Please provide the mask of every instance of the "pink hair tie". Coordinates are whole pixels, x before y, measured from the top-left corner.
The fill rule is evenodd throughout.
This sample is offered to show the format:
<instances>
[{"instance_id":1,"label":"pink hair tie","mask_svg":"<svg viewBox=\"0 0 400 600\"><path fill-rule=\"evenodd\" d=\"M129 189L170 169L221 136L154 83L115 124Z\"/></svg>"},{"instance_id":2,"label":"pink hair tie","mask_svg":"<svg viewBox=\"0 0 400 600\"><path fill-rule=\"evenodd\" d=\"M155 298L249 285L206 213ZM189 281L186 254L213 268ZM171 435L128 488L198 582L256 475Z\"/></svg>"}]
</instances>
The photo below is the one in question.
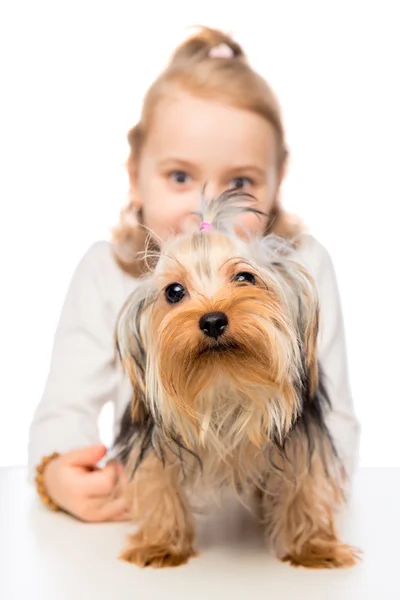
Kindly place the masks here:
<instances>
[{"instance_id":1,"label":"pink hair tie","mask_svg":"<svg viewBox=\"0 0 400 600\"><path fill-rule=\"evenodd\" d=\"M212 226L212 224L211 223L207 221L202 221L200 225L200 231L207 231L211 230Z\"/></svg>"},{"instance_id":2,"label":"pink hair tie","mask_svg":"<svg viewBox=\"0 0 400 600\"><path fill-rule=\"evenodd\" d=\"M225 43L222 43L218 45L211 48L208 53L208 56L212 58L226 58L224 59L234 58L235 55L233 50L229 45Z\"/></svg>"}]
</instances>

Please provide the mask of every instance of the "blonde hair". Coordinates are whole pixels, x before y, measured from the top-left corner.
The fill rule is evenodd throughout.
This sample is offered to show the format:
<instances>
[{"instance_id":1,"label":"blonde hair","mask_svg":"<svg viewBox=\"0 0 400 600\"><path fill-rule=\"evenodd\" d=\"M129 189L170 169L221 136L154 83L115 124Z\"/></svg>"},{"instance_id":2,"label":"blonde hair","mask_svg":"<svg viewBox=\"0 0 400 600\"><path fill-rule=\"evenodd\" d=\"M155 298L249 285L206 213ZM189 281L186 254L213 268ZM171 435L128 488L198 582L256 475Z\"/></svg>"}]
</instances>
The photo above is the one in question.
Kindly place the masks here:
<instances>
[{"instance_id":1,"label":"blonde hair","mask_svg":"<svg viewBox=\"0 0 400 600\"><path fill-rule=\"evenodd\" d=\"M200 98L216 100L234 107L254 112L267 120L274 129L276 141L276 167L279 181L282 175L288 156L283 125L279 105L273 92L265 80L251 68L241 47L228 35L218 30L204 27L178 46L173 54L168 66L152 84L145 95L140 121L129 131L127 137L130 149L126 165L130 181L133 181L142 149L149 131L153 114L160 101L178 87ZM138 260L140 251L144 249L146 234L132 198L127 206L122 209L118 226L113 229L112 234L116 260L124 270L136 275L146 269ZM291 238L298 232L301 226L298 220L284 211L276 200L272 211L268 232ZM210 50L222 44L228 46L232 56L224 59L216 59L209 56Z\"/></svg>"}]
</instances>

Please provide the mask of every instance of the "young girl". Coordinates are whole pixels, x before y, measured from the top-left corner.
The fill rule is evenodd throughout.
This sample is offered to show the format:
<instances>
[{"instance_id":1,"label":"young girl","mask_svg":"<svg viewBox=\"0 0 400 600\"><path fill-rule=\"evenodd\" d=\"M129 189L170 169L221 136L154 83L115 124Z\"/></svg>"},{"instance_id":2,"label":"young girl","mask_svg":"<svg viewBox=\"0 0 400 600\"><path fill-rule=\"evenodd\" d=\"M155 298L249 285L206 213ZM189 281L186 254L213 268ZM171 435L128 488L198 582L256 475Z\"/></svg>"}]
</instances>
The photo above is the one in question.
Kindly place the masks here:
<instances>
[{"instance_id":1,"label":"young girl","mask_svg":"<svg viewBox=\"0 0 400 600\"><path fill-rule=\"evenodd\" d=\"M119 226L114 230L112 242L99 242L90 247L78 266L72 279L55 336L51 367L44 393L31 425L29 447L29 471L32 478L38 464L44 476L38 490L48 501L81 519L89 521L118 520L128 518L122 490L124 485L122 468L113 462L102 469L96 465L106 452L99 439L98 418L103 405L111 399L115 407L115 433L131 394L130 382L114 358L114 330L117 314L146 267L140 257L149 230L155 244L182 230L190 212L198 210L201 189L207 181L207 195L211 197L233 186L257 197L260 210L269 215L263 222L248 214L241 222L253 235L266 235L272 232L296 240L298 254L315 278L320 300L319 358L326 377L333 408L329 418L329 427L350 478L357 458L359 428L354 412L347 371L345 342L339 296L332 262L325 249L312 237L301 232L300 224L285 213L280 204L279 193L287 161L285 139L279 108L270 87L248 64L240 46L218 30L203 29L177 48L168 67L151 86L145 98L140 122L129 132L130 155L127 164L131 189L131 203L121 213Z\"/></svg>"}]
</instances>

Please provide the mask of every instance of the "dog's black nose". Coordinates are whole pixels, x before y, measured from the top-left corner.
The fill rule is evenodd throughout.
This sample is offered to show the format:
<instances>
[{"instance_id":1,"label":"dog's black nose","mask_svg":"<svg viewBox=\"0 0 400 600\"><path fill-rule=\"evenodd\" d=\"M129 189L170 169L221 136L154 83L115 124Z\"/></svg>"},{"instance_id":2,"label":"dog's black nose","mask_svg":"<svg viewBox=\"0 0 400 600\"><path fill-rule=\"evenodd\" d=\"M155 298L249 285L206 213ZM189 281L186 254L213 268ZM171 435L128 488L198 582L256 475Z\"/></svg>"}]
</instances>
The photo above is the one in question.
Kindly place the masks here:
<instances>
[{"instance_id":1,"label":"dog's black nose","mask_svg":"<svg viewBox=\"0 0 400 600\"><path fill-rule=\"evenodd\" d=\"M209 312L202 316L199 321L199 326L202 331L208 336L216 339L222 335L228 324L228 318L226 314L222 312Z\"/></svg>"}]
</instances>

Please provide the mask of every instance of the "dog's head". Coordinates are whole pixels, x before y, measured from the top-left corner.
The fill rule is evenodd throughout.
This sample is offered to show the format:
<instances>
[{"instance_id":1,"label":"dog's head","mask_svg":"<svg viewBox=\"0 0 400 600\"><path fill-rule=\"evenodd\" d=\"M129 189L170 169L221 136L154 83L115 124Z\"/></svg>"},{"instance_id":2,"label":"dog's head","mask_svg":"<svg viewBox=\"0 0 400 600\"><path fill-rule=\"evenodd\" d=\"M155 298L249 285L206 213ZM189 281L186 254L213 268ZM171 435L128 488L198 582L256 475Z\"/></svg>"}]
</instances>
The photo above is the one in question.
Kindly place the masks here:
<instances>
[{"instance_id":1,"label":"dog's head","mask_svg":"<svg viewBox=\"0 0 400 600\"><path fill-rule=\"evenodd\" d=\"M193 444L193 433L206 429L205 420L218 418L218 411L212 412L217 402L232 403L232 411L259 414L256 430L248 433L258 445L273 435L282 438L289 429L299 410L301 387L306 377L311 394L317 385L316 341L318 325L318 309L315 288L306 270L295 260L290 244L272 236L245 242L233 230L235 215L244 210L253 210L251 199L227 193L209 204L206 226L197 232L172 238L163 246L156 267L128 299L120 314L117 330L117 344L122 361L129 373L134 387L133 414L137 419L140 412L149 412L166 433L178 434L188 443Z\"/></svg>"}]
</instances>

